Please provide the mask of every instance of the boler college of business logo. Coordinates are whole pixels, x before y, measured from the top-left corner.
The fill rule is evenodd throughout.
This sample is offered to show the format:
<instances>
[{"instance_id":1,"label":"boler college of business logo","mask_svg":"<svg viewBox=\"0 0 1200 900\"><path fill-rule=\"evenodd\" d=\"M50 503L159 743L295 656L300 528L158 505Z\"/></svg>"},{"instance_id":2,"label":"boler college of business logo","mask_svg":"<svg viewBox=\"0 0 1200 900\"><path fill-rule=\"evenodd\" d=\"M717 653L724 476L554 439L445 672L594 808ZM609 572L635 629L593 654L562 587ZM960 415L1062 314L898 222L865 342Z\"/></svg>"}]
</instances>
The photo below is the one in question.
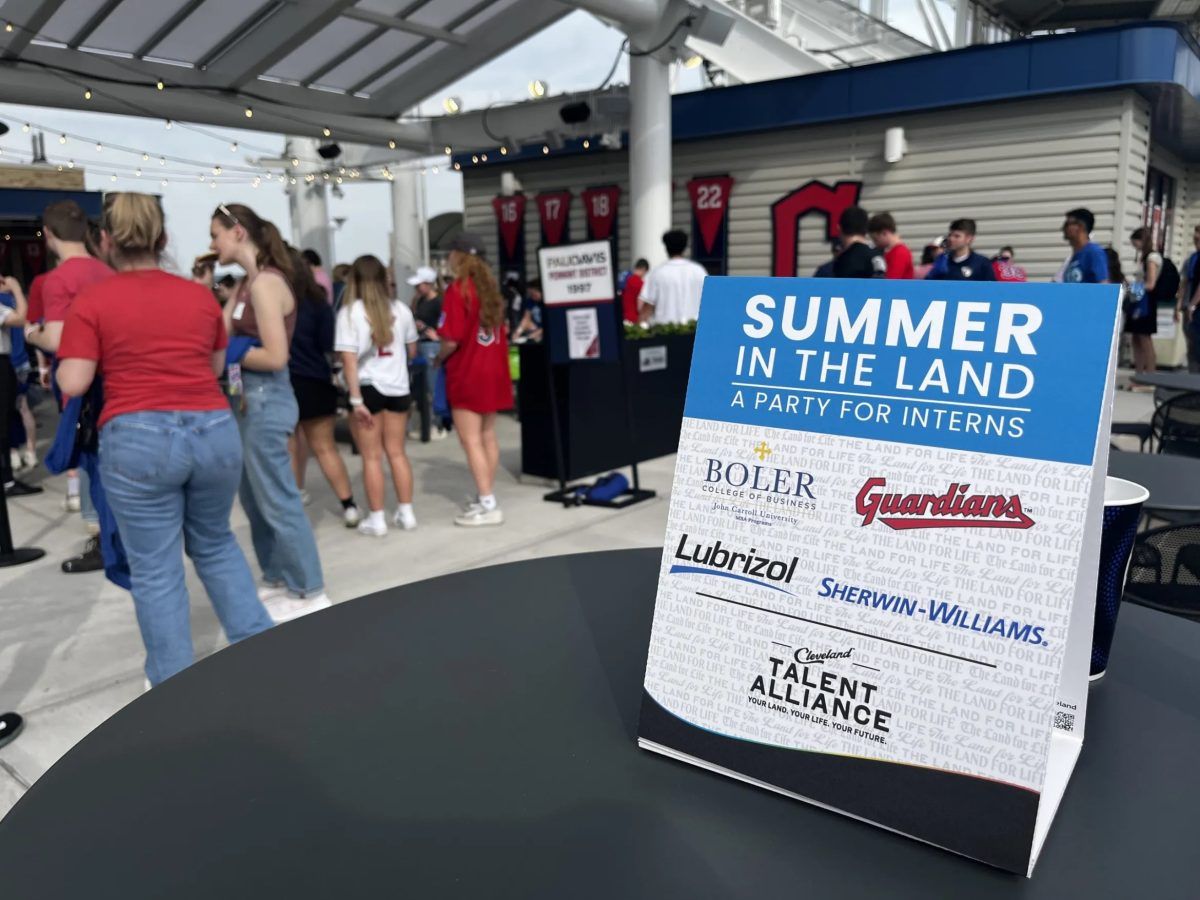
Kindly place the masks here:
<instances>
[{"instance_id":1,"label":"boler college of business logo","mask_svg":"<svg viewBox=\"0 0 1200 900\"><path fill-rule=\"evenodd\" d=\"M954 483L943 494L917 493L903 494L882 492L887 483L885 478L873 477L866 481L856 496L856 512L864 517L861 526L866 526L877 520L895 530L959 527L1027 529L1036 524L1023 510L1019 495L967 494L970 484Z\"/></svg>"},{"instance_id":2,"label":"boler college of business logo","mask_svg":"<svg viewBox=\"0 0 1200 900\"><path fill-rule=\"evenodd\" d=\"M750 449L751 462L729 461L711 457L706 458L702 491L720 496L809 509L815 508L814 477L811 472L766 463L776 453L763 439Z\"/></svg>"}]
</instances>

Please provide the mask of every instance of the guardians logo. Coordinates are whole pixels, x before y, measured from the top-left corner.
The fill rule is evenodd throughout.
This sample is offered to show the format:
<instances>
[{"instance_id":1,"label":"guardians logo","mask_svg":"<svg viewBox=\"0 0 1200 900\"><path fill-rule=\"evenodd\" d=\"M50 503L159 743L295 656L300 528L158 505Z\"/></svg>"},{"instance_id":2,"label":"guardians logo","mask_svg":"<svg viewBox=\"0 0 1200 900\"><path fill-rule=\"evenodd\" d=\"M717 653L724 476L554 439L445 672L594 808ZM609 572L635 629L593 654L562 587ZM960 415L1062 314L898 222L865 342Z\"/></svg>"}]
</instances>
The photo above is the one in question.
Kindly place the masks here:
<instances>
[{"instance_id":1,"label":"guardians logo","mask_svg":"<svg viewBox=\"0 0 1200 900\"><path fill-rule=\"evenodd\" d=\"M1019 496L968 494L969 484L952 483L944 494L903 494L882 492L887 483L885 478L869 478L856 497L856 512L863 516L862 526L867 526L877 519L894 530L960 527L1029 529L1035 522L1024 512Z\"/></svg>"}]
</instances>

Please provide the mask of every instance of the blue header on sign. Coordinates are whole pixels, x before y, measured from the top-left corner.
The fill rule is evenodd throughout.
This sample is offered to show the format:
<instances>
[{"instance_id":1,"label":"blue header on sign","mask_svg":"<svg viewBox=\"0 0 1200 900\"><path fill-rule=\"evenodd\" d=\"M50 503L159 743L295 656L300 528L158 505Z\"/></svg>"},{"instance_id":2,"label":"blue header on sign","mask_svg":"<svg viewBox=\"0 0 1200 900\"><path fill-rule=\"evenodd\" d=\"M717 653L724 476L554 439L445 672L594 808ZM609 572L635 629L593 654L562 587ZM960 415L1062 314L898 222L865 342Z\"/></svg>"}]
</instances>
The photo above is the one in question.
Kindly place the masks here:
<instances>
[{"instance_id":1,"label":"blue header on sign","mask_svg":"<svg viewBox=\"0 0 1200 900\"><path fill-rule=\"evenodd\" d=\"M712 277L706 279L685 412L689 417L1081 464L1092 463L1120 302L1117 285L1082 285Z\"/></svg>"}]
</instances>

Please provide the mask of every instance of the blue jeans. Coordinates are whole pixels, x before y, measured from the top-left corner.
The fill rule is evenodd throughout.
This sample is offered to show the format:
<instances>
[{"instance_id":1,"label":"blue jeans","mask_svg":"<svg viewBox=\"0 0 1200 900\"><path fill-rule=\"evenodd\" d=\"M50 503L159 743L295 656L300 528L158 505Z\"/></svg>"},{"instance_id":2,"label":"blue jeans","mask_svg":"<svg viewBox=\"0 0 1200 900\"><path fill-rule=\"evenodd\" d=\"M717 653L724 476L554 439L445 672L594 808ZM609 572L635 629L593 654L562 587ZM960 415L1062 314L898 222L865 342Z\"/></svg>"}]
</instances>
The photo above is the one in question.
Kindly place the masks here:
<instances>
[{"instance_id":1,"label":"blue jeans","mask_svg":"<svg viewBox=\"0 0 1200 900\"><path fill-rule=\"evenodd\" d=\"M231 398L238 417L244 452L244 466L239 495L250 524L253 547L265 582L269 584L283 584L292 591L304 595L319 594L323 588L323 576L315 540L295 480L288 451L288 437L295 430L298 419L298 408L287 370L269 373L242 370L243 396Z\"/></svg>"},{"instance_id":2,"label":"blue jeans","mask_svg":"<svg viewBox=\"0 0 1200 900\"><path fill-rule=\"evenodd\" d=\"M241 471L242 450L233 415L223 410L204 412L140 412L117 416L102 428L100 438L100 475L130 563L134 605L147 653L145 673L154 686L193 663L189 602L181 550L191 558L229 641L236 642L271 627L272 621L257 596L253 576L228 522Z\"/></svg>"}]
</instances>

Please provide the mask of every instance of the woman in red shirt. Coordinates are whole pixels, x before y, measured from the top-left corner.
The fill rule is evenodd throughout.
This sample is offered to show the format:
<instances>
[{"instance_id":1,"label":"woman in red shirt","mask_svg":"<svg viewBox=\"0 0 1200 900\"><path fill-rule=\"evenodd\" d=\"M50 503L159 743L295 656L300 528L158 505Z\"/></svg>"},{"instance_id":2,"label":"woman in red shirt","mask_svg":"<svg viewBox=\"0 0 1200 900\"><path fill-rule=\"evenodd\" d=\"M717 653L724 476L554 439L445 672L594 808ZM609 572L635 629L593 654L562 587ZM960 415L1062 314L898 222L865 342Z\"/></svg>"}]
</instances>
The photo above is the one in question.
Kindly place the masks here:
<instances>
[{"instance_id":1,"label":"woman in red shirt","mask_svg":"<svg viewBox=\"0 0 1200 900\"><path fill-rule=\"evenodd\" d=\"M100 248L118 274L83 290L74 301L64 325L59 350L58 383L65 395L80 396L88 390L99 370L104 376L105 401L100 418L100 472L107 499L114 513L131 570L134 605L147 653L145 673L153 686L191 664L193 657L183 551L191 558L231 643L270 628L272 621L256 594L253 576L230 528L230 513L241 476L242 450L237 425L215 378L224 366L227 339L220 310L207 289L161 270L158 261L167 240L158 199L146 194L119 193L106 196Z\"/></svg>"},{"instance_id":2,"label":"woman in red shirt","mask_svg":"<svg viewBox=\"0 0 1200 900\"><path fill-rule=\"evenodd\" d=\"M454 424L479 494L455 520L457 525L470 527L502 524L504 518L494 495L494 483L499 464L499 449L495 431L496 413L513 407L513 388L510 374L505 326L505 304L492 271L483 258L483 243L477 236L465 232L453 241L448 259L454 279L446 291L439 334L442 345L436 363L445 365L447 396Z\"/></svg>"}]
</instances>

